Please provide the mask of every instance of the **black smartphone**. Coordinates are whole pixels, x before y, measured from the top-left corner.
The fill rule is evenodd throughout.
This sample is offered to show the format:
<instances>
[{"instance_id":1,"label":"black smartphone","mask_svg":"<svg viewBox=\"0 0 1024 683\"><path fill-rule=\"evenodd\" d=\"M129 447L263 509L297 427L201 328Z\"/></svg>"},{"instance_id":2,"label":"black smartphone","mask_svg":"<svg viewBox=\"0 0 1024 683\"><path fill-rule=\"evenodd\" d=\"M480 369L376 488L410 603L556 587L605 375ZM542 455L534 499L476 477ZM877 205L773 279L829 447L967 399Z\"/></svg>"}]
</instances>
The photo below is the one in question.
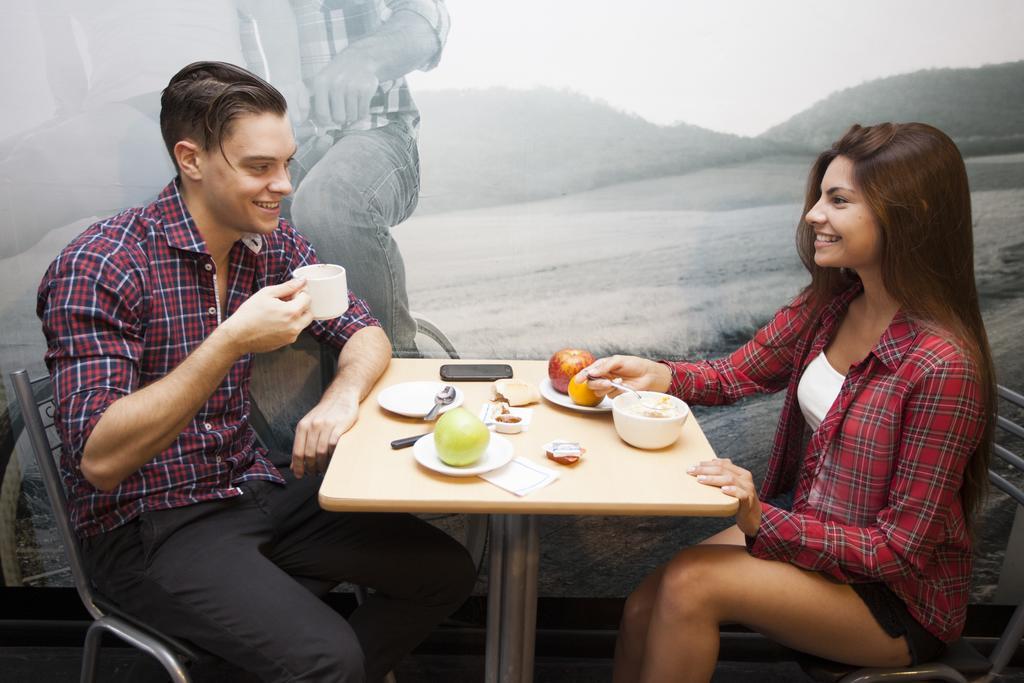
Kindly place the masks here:
<instances>
[{"instance_id":1,"label":"black smartphone","mask_svg":"<svg viewBox=\"0 0 1024 683\"><path fill-rule=\"evenodd\" d=\"M445 364L440 366L440 376L443 381L490 381L501 379L512 378L513 374L511 366L507 364Z\"/></svg>"}]
</instances>

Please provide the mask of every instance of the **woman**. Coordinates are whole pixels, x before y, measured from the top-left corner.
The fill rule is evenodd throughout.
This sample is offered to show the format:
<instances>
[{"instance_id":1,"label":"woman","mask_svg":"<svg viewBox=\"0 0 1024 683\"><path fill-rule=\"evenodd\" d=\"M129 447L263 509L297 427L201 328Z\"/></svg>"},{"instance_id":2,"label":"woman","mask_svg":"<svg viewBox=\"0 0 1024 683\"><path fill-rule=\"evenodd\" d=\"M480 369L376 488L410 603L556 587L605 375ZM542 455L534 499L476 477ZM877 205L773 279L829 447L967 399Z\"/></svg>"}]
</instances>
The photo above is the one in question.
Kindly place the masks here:
<instances>
[{"instance_id":1,"label":"woman","mask_svg":"<svg viewBox=\"0 0 1024 683\"><path fill-rule=\"evenodd\" d=\"M646 578L626 602L616 649L615 681L709 681L716 664L721 622L739 622L795 649L854 665L895 666L931 659L963 629L971 570L971 521L985 487L994 393L993 368L974 283L970 198L964 163L951 139L934 127L916 123L853 127L814 163L809 178L804 216L797 230L798 252L811 274L811 284L740 349L725 359L703 362L659 362L619 356L601 359L575 377L601 395L613 389L605 378L620 377L633 388L670 392L694 404L724 404L754 393L787 392L765 480L758 495L749 472L724 458L701 463L689 470L698 480L740 500L735 526L683 551Z\"/></svg>"}]
</instances>

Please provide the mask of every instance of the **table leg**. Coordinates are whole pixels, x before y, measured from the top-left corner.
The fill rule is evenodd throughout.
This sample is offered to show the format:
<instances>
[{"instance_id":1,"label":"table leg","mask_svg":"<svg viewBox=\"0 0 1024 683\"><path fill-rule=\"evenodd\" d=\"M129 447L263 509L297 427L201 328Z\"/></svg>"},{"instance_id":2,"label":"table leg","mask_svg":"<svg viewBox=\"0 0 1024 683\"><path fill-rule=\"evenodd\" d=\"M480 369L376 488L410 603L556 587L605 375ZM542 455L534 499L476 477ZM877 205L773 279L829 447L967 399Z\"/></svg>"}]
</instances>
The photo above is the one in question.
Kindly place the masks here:
<instances>
[{"instance_id":1,"label":"table leg","mask_svg":"<svg viewBox=\"0 0 1024 683\"><path fill-rule=\"evenodd\" d=\"M499 659L499 634L501 630L502 600L504 581L504 560L506 515L490 514L490 528L488 588L485 665L485 683L498 683Z\"/></svg>"},{"instance_id":2,"label":"table leg","mask_svg":"<svg viewBox=\"0 0 1024 683\"><path fill-rule=\"evenodd\" d=\"M524 559L525 565L523 574L524 586L524 598L522 603L524 615L523 620L522 670L524 683L530 683L533 677L534 665L534 655L536 636L536 621L538 593L539 544L538 521L536 515L523 515L521 519L526 528L522 531L526 547Z\"/></svg>"},{"instance_id":3,"label":"table leg","mask_svg":"<svg viewBox=\"0 0 1024 683\"><path fill-rule=\"evenodd\" d=\"M488 607L488 624L485 680L489 683L531 683L533 675L537 596L537 573L539 558L539 545L536 516L530 515L492 515L491 554Z\"/></svg>"}]
</instances>

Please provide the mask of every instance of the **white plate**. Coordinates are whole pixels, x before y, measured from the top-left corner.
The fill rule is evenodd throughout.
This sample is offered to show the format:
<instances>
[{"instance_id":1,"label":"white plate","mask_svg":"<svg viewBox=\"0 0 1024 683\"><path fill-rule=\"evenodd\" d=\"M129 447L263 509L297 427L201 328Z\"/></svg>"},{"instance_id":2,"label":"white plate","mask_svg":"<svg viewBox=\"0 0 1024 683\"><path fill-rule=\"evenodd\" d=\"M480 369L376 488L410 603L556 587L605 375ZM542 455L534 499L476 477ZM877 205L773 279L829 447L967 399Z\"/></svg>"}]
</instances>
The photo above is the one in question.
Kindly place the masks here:
<instances>
[{"instance_id":1,"label":"white plate","mask_svg":"<svg viewBox=\"0 0 1024 683\"><path fill-rule=\"evenodd\" d=\"M579 405L573 402L569 396L557 391L553 386L550 379L543 379L539 386L540 394L547 400L558 405L574 410L582 412L611 412L612 408L612 401L606 395L598 405L592 407Z\"/></svg>"},{"instance_id":2,"label":"white plate","mask_svg":"<svg viewBox=\"0 0 1024 683\"><path fill-rule=\"evenodd\" d=\"M492 434L487 449L479 461L475 465L464 467L455 467L448 465L441 461L437 453L432 432L414 443L414 458L422 465L427 468L443 474L462 477L472 476L488 472L502 467L510 462L514 454L511 442L504 437Z\"/></svg>"},{"instance_id":3,"label":"white plate","mask_svg":"<svg viewBox=\"0 0 1024 683\"><path fill-rule=\"evenodd\" d=\"M377 402L383 409L402 415L410 417L424 417L434 405L434 397L446 385L440 382L430 381L418 381L396 384L388 387L377 393ZM455 386L455 397L452 403L441 407L438 414L446 412L462 404L464 397L463 392Z\"/></svg>"}]
</instances>

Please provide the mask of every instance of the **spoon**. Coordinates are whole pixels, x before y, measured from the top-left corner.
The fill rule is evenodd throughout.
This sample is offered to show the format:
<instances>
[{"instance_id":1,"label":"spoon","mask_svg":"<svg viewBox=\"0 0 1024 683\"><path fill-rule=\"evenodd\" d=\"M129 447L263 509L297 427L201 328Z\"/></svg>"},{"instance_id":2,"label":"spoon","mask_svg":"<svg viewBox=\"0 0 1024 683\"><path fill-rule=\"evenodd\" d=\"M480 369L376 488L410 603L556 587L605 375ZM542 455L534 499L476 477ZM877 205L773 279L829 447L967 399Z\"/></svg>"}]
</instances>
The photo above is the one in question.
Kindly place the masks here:
<instances>
[{"instance_id":1,"label":"spoon","mask_svg":"<svg viewBox=\"0 0 1024 683\"><path fill-rule=\"evenodd\" d=\"M430 410L423 418L424 421L430 421L434 419L441 407L450 404L454 401L456 395L454 387L450 385L445 385L437 394L434 399L434 405Z\"/></svg>"},{"instance_id":2,"label":"spoon","mask_svg":"<svg viewBox=\"0 0 1024 683\"><path fill-rule=\"evenodd\" d=\"M606 378L609 383L613 386L621 390L633 393L642 404L646 399L636 390L623 384L619 379Z\"/></svg>"},{"instance_id":3,"label":"spoon","mask_svg":"<svg viewBox=\"0 0 1024 683\"><path fill-rule=\"evenodd\" d=\"M592 377L588 374L588 378L593 379L603 379L607 381L613 386L623 391L629 392L633 394L637 397L639 403L646 408L653 410L657 408L656 404L651 402L656 399L646 398L636 390L622 383L620 379Z\"/></svg>"}]
</instances>

